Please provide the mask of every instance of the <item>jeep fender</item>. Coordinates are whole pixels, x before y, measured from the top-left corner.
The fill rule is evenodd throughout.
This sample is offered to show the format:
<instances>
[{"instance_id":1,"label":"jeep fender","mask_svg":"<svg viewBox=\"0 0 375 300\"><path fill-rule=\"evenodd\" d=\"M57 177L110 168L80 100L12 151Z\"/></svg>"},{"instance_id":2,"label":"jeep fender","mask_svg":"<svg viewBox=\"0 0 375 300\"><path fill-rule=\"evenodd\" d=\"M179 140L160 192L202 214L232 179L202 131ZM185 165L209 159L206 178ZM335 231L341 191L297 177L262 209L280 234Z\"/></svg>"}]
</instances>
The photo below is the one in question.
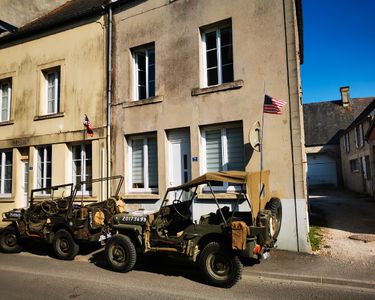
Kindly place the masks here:
<instances>
[{"instance_id":1,"label":"jeep fender","mask_svg":"<svg viewBox=\"0 0 375 300\"><path fill-rule=\"evenodd\" d=\"M136 247L142 247L144 243L143 242L143 231L142 226L138 225L120 224L116 224L118 225L113 225L112 227L117 233L127 235L132 241Z\"/></svg>"}]
</instances>

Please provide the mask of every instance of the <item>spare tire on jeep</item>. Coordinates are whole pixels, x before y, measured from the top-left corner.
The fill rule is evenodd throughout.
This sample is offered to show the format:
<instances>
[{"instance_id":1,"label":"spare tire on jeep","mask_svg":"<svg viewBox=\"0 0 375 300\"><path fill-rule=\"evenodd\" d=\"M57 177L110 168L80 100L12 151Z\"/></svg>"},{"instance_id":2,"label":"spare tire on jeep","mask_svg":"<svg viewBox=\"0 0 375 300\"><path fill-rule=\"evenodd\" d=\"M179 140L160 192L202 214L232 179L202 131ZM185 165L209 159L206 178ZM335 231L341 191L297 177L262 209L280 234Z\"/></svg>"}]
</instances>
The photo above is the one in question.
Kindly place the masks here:
<instances>
[{"instance_id":1,"label":"spare tire on jeep","mask_svg":"<svg viewBox=\"0 0 375 300\"><path fill-rule=\"evenodd\" d=\"M280 199L276 198L271 198L269 202L266 205L266 209L271 211L271 215L272 215L270 223L270 234L273 240L276 241L280 231L282 219L282 207Z\"/></svg>"}]
</instances>

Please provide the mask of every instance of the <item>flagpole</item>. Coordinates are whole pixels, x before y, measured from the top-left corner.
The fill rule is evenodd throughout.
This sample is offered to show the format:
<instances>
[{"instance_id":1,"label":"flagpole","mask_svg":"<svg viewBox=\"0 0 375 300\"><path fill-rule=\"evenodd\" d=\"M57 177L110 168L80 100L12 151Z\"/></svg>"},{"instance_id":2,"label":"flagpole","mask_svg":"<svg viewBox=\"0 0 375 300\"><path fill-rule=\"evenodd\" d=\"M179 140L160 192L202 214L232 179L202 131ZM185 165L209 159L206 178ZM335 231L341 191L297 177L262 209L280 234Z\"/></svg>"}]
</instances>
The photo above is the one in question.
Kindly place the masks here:
<instances>
[{"instance_id":1,"label":"flagpole","mask_svg":"<svg viewBox=\"0 0 375 300\"><path fill-rule=\"evenodd\" d=\"M263 97L262 104L262 116L261 127L260 146L260 182L259 189L260 187L259 194L259 206L258 211L262 210L261 209L261 198L264 189L262 179L262 174L264 166L263 156L264 146L263 142L264 136L264 99ZM264 98L265 96L266 88L266 84L264 80Z\"/></svg>"}]
</instances>

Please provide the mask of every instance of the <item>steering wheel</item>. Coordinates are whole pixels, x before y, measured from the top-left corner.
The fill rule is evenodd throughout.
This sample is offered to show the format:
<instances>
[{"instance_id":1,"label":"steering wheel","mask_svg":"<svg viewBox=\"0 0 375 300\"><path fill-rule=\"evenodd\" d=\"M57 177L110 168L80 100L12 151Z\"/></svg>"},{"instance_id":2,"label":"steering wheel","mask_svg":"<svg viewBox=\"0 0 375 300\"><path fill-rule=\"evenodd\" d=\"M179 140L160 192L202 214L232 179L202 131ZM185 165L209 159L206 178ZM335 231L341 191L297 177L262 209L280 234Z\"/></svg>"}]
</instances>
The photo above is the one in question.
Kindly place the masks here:
<instances>
[{"instance_id":1,"label":"steering wheel","mask_svg":"<svg viewBox=\"0 0 375 300\"><path fill-rule=\"evenodd\" d=\"M181 201L177 199L175 199L174 201L173 199L172 205L177 214L179 215L184 219L188 218L188 216L186 216L180 213L177 208L176 205L180 203L181 203Z\"/></svg>"},{"instance_id":2,"label":"steering wheel","mask_svg":"<svg viewBox=\"0 0 375 300\"><path fill-rule=\"evenodd\" d=\"M48 215L58 214L58 206L56 202L52 200L46 200L41 203L41 207L42 211Z\"/></svg>"}]
</instances>

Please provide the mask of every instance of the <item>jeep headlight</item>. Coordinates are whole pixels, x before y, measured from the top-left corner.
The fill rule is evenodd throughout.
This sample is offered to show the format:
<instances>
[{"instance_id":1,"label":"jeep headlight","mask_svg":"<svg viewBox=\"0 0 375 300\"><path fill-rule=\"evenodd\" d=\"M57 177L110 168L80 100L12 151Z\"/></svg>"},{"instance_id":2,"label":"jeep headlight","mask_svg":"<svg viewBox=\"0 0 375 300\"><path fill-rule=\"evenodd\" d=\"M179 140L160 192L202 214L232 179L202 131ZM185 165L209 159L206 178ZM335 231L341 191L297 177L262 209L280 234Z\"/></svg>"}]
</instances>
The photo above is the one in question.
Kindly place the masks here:
<instances>
[{"instance_id":1,"label":"jeep headlight","mask_svg":"<svg viewBox=\"0 0 375 300\"><path fill-rule=\"evenodd\" d=\"M8 218L6 216L6 213L2 213L2 218L4 219Z\"/></svg>"}]
</instances>

